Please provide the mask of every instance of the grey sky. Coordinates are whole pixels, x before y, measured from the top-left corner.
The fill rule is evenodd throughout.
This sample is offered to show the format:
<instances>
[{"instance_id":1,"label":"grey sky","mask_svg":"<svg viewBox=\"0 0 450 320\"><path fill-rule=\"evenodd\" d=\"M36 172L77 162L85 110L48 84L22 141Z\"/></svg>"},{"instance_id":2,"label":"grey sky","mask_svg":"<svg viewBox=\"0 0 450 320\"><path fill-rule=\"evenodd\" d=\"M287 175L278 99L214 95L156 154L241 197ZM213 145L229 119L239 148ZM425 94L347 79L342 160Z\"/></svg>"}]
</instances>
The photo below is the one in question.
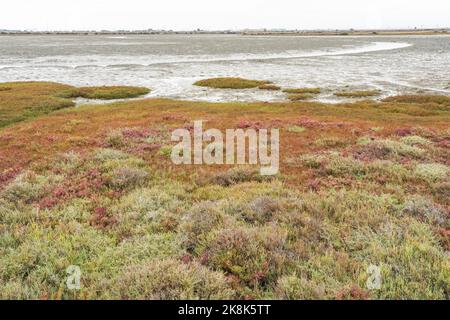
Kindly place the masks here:
<instances>
[{"instance_id":1,"label":"grey sky","mask_svg":"<svg viewBox=\"0 0 450 320\"><path fill-rule=\"evenodd\" d=\"M450 0L429 0L425 1L403 0L333 0L310 0L306 1L286 0L228 0L224 1L204 0L181 1L177 0L124 0L36 0L20 0L8 1L4 0L1 5L0 16L0 29L64 30L81 29L166 29L183 30L200 28L206 29L278 28L303 29L391 28L436 27L450 27Z\"/></svg>"}]
</instances>

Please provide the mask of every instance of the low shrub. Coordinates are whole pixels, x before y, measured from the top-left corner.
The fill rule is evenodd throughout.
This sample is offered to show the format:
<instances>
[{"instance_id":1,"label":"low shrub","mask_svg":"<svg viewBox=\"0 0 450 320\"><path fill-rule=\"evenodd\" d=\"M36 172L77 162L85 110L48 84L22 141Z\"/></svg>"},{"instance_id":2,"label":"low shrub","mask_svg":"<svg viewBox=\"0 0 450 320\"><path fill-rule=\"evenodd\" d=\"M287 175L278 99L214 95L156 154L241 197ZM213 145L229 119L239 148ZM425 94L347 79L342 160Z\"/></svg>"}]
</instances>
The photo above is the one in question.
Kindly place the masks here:
<instances>
[{"instance_id":1,"label":"low shrub","mask_svg":"<svg viewBox=\"0 0 450 320\"><path fill-rule=\"evenodd\" d=\"M442 164L436 163L421 163L416 166L415 173L417 176L424 180L434 182L441 180L445 180L449 179L450 172L450 168L447 166Z\"/></svg>"},{"instance_id":2,"label":"low shrub","mask_svg":"<svg viewBox=\"0 0 450 320\"><path fill-rule=\"evenodd\" d=\"M420 136L413 135L409 135L401 138L400 141L401 142L408 145L414 146L418 145L419 146L427 146L432 144L432 142L427 139Z\"/></svg>"},{"instance_id":3,"label":"low shrub","mask_svg":"<svg viewBox=\"0 0 450 320\"><path fill-rule=\"evenodd\" d=\"M118 168L112 172L110 179L111 179L111 185L116 188L122 189L131 188L143 185L147 179L149 175L147 171L143 169L127 166L123 166L125 167Z\"/></svg>"},{"instance_id":4,"label":"low shrub","mask_svg":"<svg viewBox=\"0 0 450 320\"><path fill-rule=\"evenodd\" d=\"M403 213L407 214L430 223L438 225L445 226L448 218L448 215L445 209L437 205L432 201L428 199L423 197L418 196L409 199L404 203Z\"/></svg>"},{"instance_id":5,"label":"low shrub","mask_svg":"<svg viewBox=\"0 0 450 320\"><path fill-rule=\"evenodd\" d=\"M186 249L190 251L194 250L196 246L205 241L207 234L218 227L224 225L225 217L223 213L219 208L217 203L209 201L205 201L193 206L182 220L180 227L180 233L182 238L182 242Z\"/></svg>"},{"instance_id":6,"label":"low shrub","mask_svg":"<svg viewBox=\"0 0 450 320\"><path fill-rule=\"evenodd\" d=\"M159 149L158 154L164 157L168 157L167 158L171 156L173 148L171 147L173 146L167 145L165 146L163 146Z\"/></svg>"},{"instance_id":7,"label":"low shrub","mask_svg":"<svg viewBox=\"0 0 450 320\"><path fill-rule=\"evenodd\" d=\"M319 169L322 165L324 158L324 156L320 154L307 154L300 157L300 161L307 167L313 169Z\"/></svg>"},{"instance_id":8,"label":"low shrub","mask_svg":"<svg viewBox=\"0 0 450 320\"><path fill-rule=\"evenodd\" d=\"M300 133L305 131L306 129L307 128L300 126L294 125L289 127L288 126L287 131L295 133Z\"/></svg>"},{"instance_id":9,"label":"low shrub","mask_svg":"<svg viewBox=\"0 0 450 320\"><path fill-rule=\"evenodd\" d=\"M112 206L111 211L117 221L114 227L117 233L124 237L128 237L132 235L144 235L150 233L174 231L180 222L180 218L187 209L188 205L185 200L187 196L184 186L177 184L168 182L163 186L154 186L150 188L137 188L120 198L117 203Z\"/></svg>"},{"instance_id":10,"label":"low shrub","mask_svg":"<svg viewBox=\"0 0 450 320\"><path fill-rule=\"evenodd\" d=\"M376 264L380 267L382 282L380 290L371 291L373 298L378 299L446 299L448 291L448 283L450 268L448 257L439 242L436 233L428 223L419 221L412 217L406 216L402 219L391 219L385 221L376 228L360 228L352 233L345 241L350 248L360 261L365 261ZM365 267L360 273L360 279L365 281L369 275L365 271Z\"/></svg>"},{"instance_id":11,"label":"low shrub","mask_svg":"<svg viewBox=\"0 0 450 320\"><path fill-rule=\"evenodd\" d=\"M93 159L97 161L104 162L111 160L116 160L125 159L129 157L129 155L121 151L113 149L105 148L101 148L103 149L98 149L94 154ZM113 140L115 140L114 137Z\"/></svg>"},{"instance_id":12,"label":"low shrub","mask_svg":"<svg viewBox=\"0 0 450 320\"><path fill-rule=\"evenodd\" d=\"M316 145L322 147L342 147L346 145L347 143L341 139L337 137L325 137L317 140L315 142Z\"/></svg>"},{"instance_id":13,"label":"low shrub","mask_svg":"<svg viewBox=\"0 0 450 320\"><path fill-rule=\"evenodd\" d=\"M201 256L204 263L213 268L235 276L248 285L263 285L274 280L280 272L285 260L283 253L283 249L286 239L286 232L278 228L250 228L238 227L238 228L218 230L215 234L205 246Z\"/></svg>"},{"instance_id":14,"label":"low shrub","mask_svg":"<svg viewBox=\"0 0 450 320\"><path fill-rule=\"evenodd\" d=\"M368 174L368 167L363 163L357 160L348 157L334 156L329 159L326 163L324 167L325 174L333 176L342 176L346 175L361 176Z\"/></svg>"},{"instance_id":15,"label":"low shrub","mask_svg":"<svg viewBox=\"0 0 450 320\"><path fill-rule=\"evenodd\" d=\"M311 299L315 300L320 299L325 299L325 290L323 286L310 280L294 275L288 275L282 277L277 281L277 285L275 289L276 298L283 300L302 300Z\"/></svg>"},{"instance_id":16,"label":"low shrub","mask_svg":"<svg viewBox=\"0 0 450 320\"><path fill-rule=\"evenodd\" d=\"M168 183L164 186L154 186L151 188L139 188L132 191L120 199L115 210L125 215L129 213L132 217L136 215L136 218L143 216L151 218L159 212L174 211L183 209L182 205L182 201L186 196L184 188L179 185Z\"/></svg>"},{"instance_id":17,"label":"low shrub","mask_svg":"<svg viewBox=\"0 0 450 320\"><path fill-rule=\"evenodd\" d=\"M142 264L130 266L112 282L110 292L111 297L117 299L148 300L211 300L230 299L234 297L234 292L229 286L223 274L208 270L207 268L196 263L185 264L181 261L174 259L166 259L164 260L155 260Z\"/></svg>"},{"instance_id":18,"label":"low shrub","mask_svg":"<svg viewBox=\"0 0 450 320\"><path fill-rule=\"evenodd\" d=\"M24 228L24 232L20 238L20 242L15 250L7 250L2 256L0 264L0 299L28 299L32 300L45 299L72 299L78 295L66 288L67 275L66 270L70 265L78 265L83 272L81 282L83 287L89 286L89 277L97 271L98 265L91 264L106 248L114 246L114 241L102 232L91 227L72 221L63 223L56 221L52 225L47 227L41 224L34 223ZM18 290L5 291L5 285L10 288L14 287Z\"/></svg>"},{"instance_id":19,"label":"low shrub","mask_svg":"<svg viewBox=\"0 0 450 320\"><path fill-rule=\"evenodd\" d=\"M257 222L263 224L268 222L273 219L274 214L280 211L282 206L278 200L271 197L266 196L262 196L254 199L250 202L249 206L250 210L243 212L247 212L244 217L247 221L252 222Z\"/></svg>"},{"instance_id":20,"label":"low shrub","mask_svg":"<svg viewBox=\"0 0 450 320\"><path fill-rule=\"evenodd\" d=\"M10 201L14 203L28 203L39 200L41 198L50 190L52 186L61 181L62 181L62 177L58 176L42 176L30 171L28 171L23 173L18 176L8 185L0 192L0 196L4 199Z\"/></svg>"},{"instance_id":21,"label":"low shrub","mask_svg":"<svg viewBox=\"0 0 450 320\"><path fill-rule=\"evenodd\" d=\"M442 181L434 184L433 183L432 190L433 194L443 203L450 206L450 181Z\"/></svg>"},{"instance_id":22,"label":"low shrub","mask_svg":"<svg viewBox=\"0 0 450 320\"><path fill-rule=\"evenodd\" d=\"M78 168L82 165L83 161L81 155L73 151L70 151L65 153L61 154L57 157L55 165L54 164L55 169L65 172L71 171Z\"/></svg>"},{"instance_id":23,"label":"low shrub","mask_svg":"<svg viewBox=\"0 0 450 320\"><path fill-rule=\"evenodd\" d=\"M418 159L423 158L426 152L425 150L415 146L409 145L399 141L391 140L387 139L373 140L369 139L367 140L359 142L359 146L356 151L357 157L369 160L372 159L385 159L403 157Z\"/></svg>"},{"instance_id":24,"label":"low shrub","mask_svg":"<svg viewBox=\"0 0 450 320\"><path fill-rule=\"evenodd\" d=\"M178 257L182 256L184 252L181 248L176 234L172 232L163 232L159 233L150 233L134 235L125 238L117 244L117 246L105 248L95 261L98 267L96 271L100 274L107 274L112 275L124 270L129 266L144 263L156 259L164 259ZM103 279L98 282L103 282Z\"/></svg>"},{"instance_id":25,"label":"low shrub","mask_svg":"<svg viewBox=\"0 0 450 320\"><path fill-rule=\"evenodd\" d=\"M125 144L125 139L121 131L122 130L113 130L109 132L108 133L105 139L105 141L106 147L115 148L120 148L124 146Z\"/></svg>"},{"instance_id":26,"label":"low shrub","mask_svg":"<svg viewBox=\"0 0 450 320\"><path fill-rule=\"evenodd\" d=\"M210 179L210 182L216 184L223 186L229 186L241 183L254 181L259 182L266 181L273 178L268 176L262 176L257 169L249 168L243 168L237 167L228 170L224 172L220 172Z\"/></svg>"}]
</instances>

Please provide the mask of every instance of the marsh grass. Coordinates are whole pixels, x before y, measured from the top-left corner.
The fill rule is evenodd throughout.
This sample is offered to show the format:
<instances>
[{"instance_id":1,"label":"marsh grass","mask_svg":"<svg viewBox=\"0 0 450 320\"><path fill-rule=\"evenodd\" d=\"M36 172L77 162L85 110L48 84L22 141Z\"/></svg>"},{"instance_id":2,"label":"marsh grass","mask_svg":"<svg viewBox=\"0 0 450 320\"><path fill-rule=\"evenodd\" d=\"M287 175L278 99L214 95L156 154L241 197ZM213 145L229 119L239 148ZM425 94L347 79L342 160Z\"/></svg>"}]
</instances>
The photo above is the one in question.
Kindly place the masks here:
<instances>
[{"instance_id":1,"label":"marsh grass","mask_svg":"<svg viewBox=\"0 0 450 320\"><path fill-rule=\"evenodd\" d=\"M241 78L225 77L223 78L214 78L202 80L195 82L194 85L204 87L216 88L227 89L244 89L255 88L264 85L271 84L268 81L252 80L245 79Z\"/></svg>"},{"instance_id":2,"label":"marsh grass","mask_svg":"<svg viewBox=\"0 0 450 320\"><path fill-rule=\"evenodd\" d=\"M15 83L0 84L0 128L22 121L30 119L47 114L53 111L74 106L74 103L68 99L60 98L59 95L62 91L72 89L72 87L55 83L45 82L15 82Z\"/></svg>"},{"instance_id":3,"label":"marsh grass","mask_svg":"<svg viewBox=\"0 0 450 320\"><path fill-rule=\"evenodd\" d=\"M72 99L79 97L94 99L109 99L132 98L147 94L151 91L148 88L120 86L106 87L91 87L77 88L67 85L48 82L14 82L12 83L0 84L0 128L22 121L42 116L57 110L76 106Z\"/></svg>"},{"instance_id":4,"label":"marsh grass","mask_svg":"<svg viewBox=\"0 0 450 320\"><path fill-rule=\"evenodd\" d=\"M66 109L0 130L0 299L448 299L450 273L448 232L449 228L448 210L450 193L447 139L450 115L444 104L357 101L338 105L306 102L290 103L210 103L152 99ZM207 119L212 128L235 128L239 118L250 124L265 124L280 128L281 162L280 175L273 177L260 176L259 167L239 166L174 166L169 159L171 129L186 126L186 119ZM54 84L3 84L13 89L0 92L13 107L34 99L40 100L71 87ZM82 269L81 291L68 291L66 268L75 264ZM380 267L382 278L381 290L367 290L368 268L372 264ZM168 109L173 116L165 119Z\"/></svg>"},{"instance_id":5,"label":"marsh grass","mask_svg":"<svg viewBox=\"0 0 450 320\"><path fill-rule=\"evenodd\" d=\"M366 90L364 91L354 91L338 92L334 93L335 96L340 97L358 98L371 97L380 95L382 93L378 90Z\"/></svg>"},{"instance_id":6,"label":"marsh grass","mask_svg":"<svg viewBox=\"0 0 450 320\"><path fill-rule=\"evenodd\" d=\"M257 87L262 90L276 91L281 90L281 87L273 84L264 84Z\"/></svg>"},{"instance_id":7,"label":"marsh grass","mask_svg":"<svg viewBox=\"0 0 450 320\"><path fill-rule=\"evenodd\" d=\"M152 300L177 300L181 299L198 300L212 300L229 299L234 296L234 292L228 285L225 277L222 273L212 271L205 267L197 263L185 264L178 260L177 259L154 260L141 264L127 267L110 285L111 289L106 291L114 293L112 295L107 293L105 296L120 297L126 297L127 299ZM131 286L134 290L130 291Z\"/></svg>"},{"instance_id":8,"label":"marsh grass","mask_svg":"<svg viewBox=\"0 0 450 320\"><path fill-rule=\"evenodd\" d=\"M429 103L447 106L450 106L450 97L441 95L398 95L400 96L395 96L386 98L382 101L387 102L401 103L420 104L431 104Z\"/></svg>"},{"instance_id":9,"label":"marsh grass","mask_svg":"<svg viewBox=\"0 0 450 320\"><path fill-rule=\"evenodd\" d=\"M150 89L142 87L122 86L101 86L97 87L84 87L71 89L60 93L60 96L67 98L75 98L80 97L88 99L96 99L107 100L118 99L133 98L145 95L149 93Z\"/></svg>"},{"instance_id":10,"label":"marsh grass","mask_svg":"<svg viewBox=\"0 0 450 320\"><path fill-rule=\"evenodd\" d=\"M288 132L298 133L302 133L302 132L306 131L306 128L301 126L293 125L294 126L289 126L287 129Z\"/></svg>"},{"instance_id":11,"label":"marsh grass","mask_svg":"<svg viewBox=\"0 0 450 320\"><path fill-rule=\"evenodd\" d=\"M292 94L288 95L288 99L292 101L299 101L308 100L313 98L315 97L311 94L307 93L300 93L298 94Z\"/></svg>"},{"instance_id":12,"label":"marsh grass","mask_svg":"<svg viewBox=\"0 0 450 320\"><path fill-rule=\"evenodd\" d=\"M288 89L283 89L283 92L291 94L303 94L307 93L312 94L319 94L321 93L321 89L319 88L286 88Z\"/></svg>"}]
</instances>

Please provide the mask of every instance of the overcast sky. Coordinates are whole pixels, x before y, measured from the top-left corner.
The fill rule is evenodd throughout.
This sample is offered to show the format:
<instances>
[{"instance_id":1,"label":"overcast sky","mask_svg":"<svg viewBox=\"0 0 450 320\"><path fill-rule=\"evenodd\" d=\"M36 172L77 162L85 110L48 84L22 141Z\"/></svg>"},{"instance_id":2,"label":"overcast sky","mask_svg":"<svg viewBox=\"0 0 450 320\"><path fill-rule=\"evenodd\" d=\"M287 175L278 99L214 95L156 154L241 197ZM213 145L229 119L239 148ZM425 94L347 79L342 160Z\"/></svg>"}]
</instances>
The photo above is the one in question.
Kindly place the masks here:
<instances>
[{"instance_id":1,"label":"overcast sky","mask_svg":"<svg viewBox=\"0 0 450 320\"><path fill-rule=\"evenodd\" d=\"M267 28L308 29L386 28L441 27L450 27L450 0L429 0L425 1L409 0L311 0L306 1L294 0L183 0L76 0L2 0L0 11L0 29L61 30L84 29L94 30L107 29L160 29L189 30L198 28L210 30L217 29Z\"/></svg>"}]
</instances>

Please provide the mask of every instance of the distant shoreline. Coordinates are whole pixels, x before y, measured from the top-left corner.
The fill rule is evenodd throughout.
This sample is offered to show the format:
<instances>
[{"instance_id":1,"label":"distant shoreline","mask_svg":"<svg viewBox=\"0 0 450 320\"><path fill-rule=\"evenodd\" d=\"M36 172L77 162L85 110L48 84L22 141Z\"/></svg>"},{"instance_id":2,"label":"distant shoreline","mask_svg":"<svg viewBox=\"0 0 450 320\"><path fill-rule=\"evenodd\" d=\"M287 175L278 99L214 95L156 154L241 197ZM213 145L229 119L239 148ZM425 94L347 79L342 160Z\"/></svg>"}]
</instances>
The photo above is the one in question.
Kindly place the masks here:
<instances>
[{"instance_id":1,"label":"distant shoreline","mask_svg":"<svg viewBox=\"0 0 450 320\"><path fill-rule=\"evenodd\" d=\"M406 35L404 36L417 35L450 35L450 30L438 31L416 31L412 30L404 31L398 31L392 30L394 31L322 31L300 32L296 33L292 32L281 33L272 33L268 32L264 33L243 33L243 35L254 35L287 36L399 36Z\"/></svg>"},{"instance_id":2,"label":"distant shoreline","mask_svg":"<svg viewBox=\"0 0 450 320\"><path fill-rule=\"evenodd\" d=\"M289 31L255 30L229 31L173 31L159 30L137 31L18 31L0 30L0 36L15 35L75 35L81 36L82 35L88 36L97 35L119 36L134 35L235 35L258 36L401 36L422 35L426 36L435 35L450 35L450 28L442 29L421 29L389 30L332 30Z\"/></svg>"}]
</instances>

